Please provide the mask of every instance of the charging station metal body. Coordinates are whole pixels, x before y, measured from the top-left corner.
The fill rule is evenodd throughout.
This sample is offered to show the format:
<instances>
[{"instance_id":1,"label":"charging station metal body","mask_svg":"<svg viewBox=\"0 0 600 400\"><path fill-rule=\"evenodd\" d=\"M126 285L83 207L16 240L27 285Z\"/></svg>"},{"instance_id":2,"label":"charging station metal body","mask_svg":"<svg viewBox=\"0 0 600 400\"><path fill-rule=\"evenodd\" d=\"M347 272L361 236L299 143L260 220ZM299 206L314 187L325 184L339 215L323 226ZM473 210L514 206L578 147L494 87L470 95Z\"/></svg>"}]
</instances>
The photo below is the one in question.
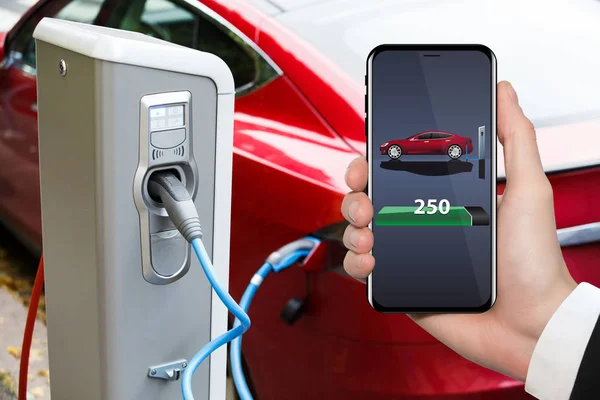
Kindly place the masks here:
<instances>
[{"instance_id":1,"label":"charging station metal body","mask_svg":"<svg viewBox=\"0 0 600 400\"><path fill-rule=\"evenodd\" d=\"M195 257L190 257L189 248L173 231L160 205L148 198L144 186L152 169L174 168L183 175L192 191L203 227L203 240L221 283L228 285L234 90L232 74L224 62L217 57L135 33L44 18L36 29L40 166L44 257L45 261L49 356L52 398L63 399L112 400L131 399L176 399L181 397L180 383L163 379L165 370L152 373L153 366L180 362L182 367L203 345L227 330L227 310L211 289ZM225 399L226 375L226 349L221 348L195 372L193 387L196 399ZM153 135L150 126L167 125L171 122L151 124L149 109L174 103L184 106L185 121L173 119L175 125L183 125L187 158L182 156L178 139L164 141L171 134ZM153 160L153 152L162 151L163 160ZM180 116L181 109L164 109ZM160 151L147 144L162 144Z\"/></svg>"}]
</instances>

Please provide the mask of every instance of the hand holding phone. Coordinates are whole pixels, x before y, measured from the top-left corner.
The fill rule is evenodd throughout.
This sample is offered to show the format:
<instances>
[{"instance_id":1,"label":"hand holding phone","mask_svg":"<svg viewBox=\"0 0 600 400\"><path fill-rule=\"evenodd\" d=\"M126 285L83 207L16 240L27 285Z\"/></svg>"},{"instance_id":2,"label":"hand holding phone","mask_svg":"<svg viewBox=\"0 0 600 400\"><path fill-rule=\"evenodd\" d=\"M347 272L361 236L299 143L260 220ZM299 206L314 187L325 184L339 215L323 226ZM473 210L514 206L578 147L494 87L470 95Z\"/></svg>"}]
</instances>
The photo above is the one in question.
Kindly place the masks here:
<instances>
[{"instance_id":1,"label":"hand holding phone","mask_svg":"<svg viewBox=\"0 0 600 400\"><path fill-rule=\"evenodd\" d=\"M525 379L529 363L535 344L548 321L565 298L575 289L576 285L564 263L557 239L551 186L543 171L532 124L523 113L514 90L508 82L502 82L497 86L498 116L498 135L503 147L507 182L504 194L498 197L497 221L498 225L498 297L494 307L484 314L419 314L411 316L418 324L442 342L463 356L481 365L521 380ZM341 212L350 223L344 235L344 243L349 250L343 265L347 273L358 278L366 277L379 267L370 251L373 245L373 235L368 226L373 217L373 205L364 191L367 185L368 165L366 159L361 157L353 161L347 170L346 181L352 192L345 197ZM401 258L397 262L396 268L407 267Z\"/></svg>"}]
</instances>

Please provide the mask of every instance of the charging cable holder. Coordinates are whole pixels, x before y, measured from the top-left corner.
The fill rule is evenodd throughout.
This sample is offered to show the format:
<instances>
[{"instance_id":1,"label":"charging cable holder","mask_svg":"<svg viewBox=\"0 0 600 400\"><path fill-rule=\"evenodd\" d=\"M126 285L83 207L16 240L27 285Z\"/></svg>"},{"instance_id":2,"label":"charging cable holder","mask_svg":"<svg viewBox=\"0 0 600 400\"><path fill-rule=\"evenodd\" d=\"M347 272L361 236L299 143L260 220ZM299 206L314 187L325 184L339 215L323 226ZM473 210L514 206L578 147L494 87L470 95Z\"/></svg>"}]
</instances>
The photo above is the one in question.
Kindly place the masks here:
<instances>
[{"instance_id":1,"label":"charging cable holder","mask_svg":"<svg viewBox=\"0 0 600 400\"><path fill-rule=\"evenodd\" d=\"M183 371L188 365L188 360L182 359L177 361L166 364L150 367L148 370L148 376L151 378L161 379L169 381L174 381L179 380Z\"/></svg>"}]
</instances>

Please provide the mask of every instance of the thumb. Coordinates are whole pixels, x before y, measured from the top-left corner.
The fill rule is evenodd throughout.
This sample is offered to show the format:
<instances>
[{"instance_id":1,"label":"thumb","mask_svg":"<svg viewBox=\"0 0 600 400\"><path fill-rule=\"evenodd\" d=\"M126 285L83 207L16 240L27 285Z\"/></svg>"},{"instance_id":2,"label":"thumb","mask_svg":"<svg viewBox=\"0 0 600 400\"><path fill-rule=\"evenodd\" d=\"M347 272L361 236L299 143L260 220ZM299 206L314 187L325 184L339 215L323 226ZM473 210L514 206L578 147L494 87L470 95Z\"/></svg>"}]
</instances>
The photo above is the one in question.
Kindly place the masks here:
<instances>
[{"instance_id":1,"label":"thumb","mask_svg":"<svg viewBox=\"0 0 600 400\"><path fill-rule=\"evenodd\" d=\"M537 145L536 134L533 124L524 114L518 102L517 94L509 82L503 81L498 84L498 133L499 139L503 146L507 185L515 186L520 183L529 184L538 179L545 179L544 173Z\"/></svg>"}]
</instances>

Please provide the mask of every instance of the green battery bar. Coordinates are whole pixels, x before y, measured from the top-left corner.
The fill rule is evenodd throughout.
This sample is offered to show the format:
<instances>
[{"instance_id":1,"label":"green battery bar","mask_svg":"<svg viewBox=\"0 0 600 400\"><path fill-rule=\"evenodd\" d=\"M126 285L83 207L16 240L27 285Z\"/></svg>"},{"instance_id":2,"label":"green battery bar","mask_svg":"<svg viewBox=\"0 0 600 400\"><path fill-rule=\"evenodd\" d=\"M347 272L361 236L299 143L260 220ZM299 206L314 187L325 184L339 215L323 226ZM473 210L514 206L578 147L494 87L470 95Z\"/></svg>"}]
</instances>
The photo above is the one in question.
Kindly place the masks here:
<instances>
[{"instance_id":1,"label":"green battery bar","mask_svg":"<svg viewBox=\"0 0 600 400\"><path fill-rule=\"evenodd\" d=\"M483 208L479 207L451 206L447 213L443 214L438 210L432 214L427 214L433 210L429 207L423 207L420 211L424 213L414 213L420 208L416 206L385 206L375 217L375 226L482 226L489 225L489 217Z\"/></svg>"}]
</instances>

